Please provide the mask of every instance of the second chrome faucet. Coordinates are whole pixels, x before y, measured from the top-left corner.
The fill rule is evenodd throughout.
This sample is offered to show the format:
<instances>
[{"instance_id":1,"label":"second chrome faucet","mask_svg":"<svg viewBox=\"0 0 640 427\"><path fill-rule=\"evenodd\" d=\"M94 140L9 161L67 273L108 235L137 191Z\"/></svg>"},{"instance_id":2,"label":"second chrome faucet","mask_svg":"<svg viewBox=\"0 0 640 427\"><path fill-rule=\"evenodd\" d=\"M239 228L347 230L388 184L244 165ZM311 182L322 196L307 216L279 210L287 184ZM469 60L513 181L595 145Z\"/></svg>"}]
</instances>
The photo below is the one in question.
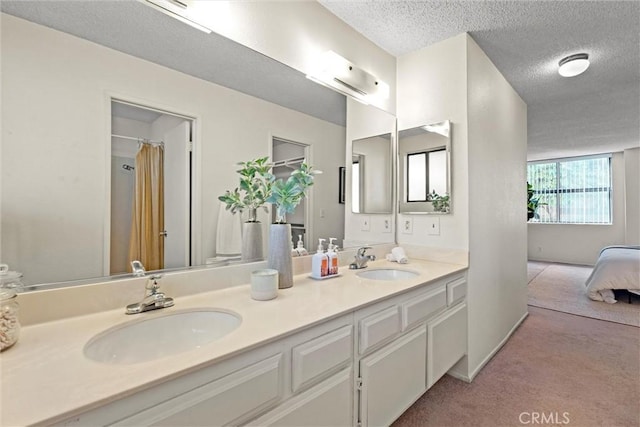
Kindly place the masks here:
<instances>
[{"instance_id":1,"label":"second chrome faucet","mask_svg":"<svg viewBox=\"0 0 640 427\"><path fill-rule=\"evenodd\" d=\"M355 258L354 262L349 265L349 269L362 269L367 267L367 261L375 261L376 258L375 255L367 255L366 252L367 249L373 249L367 246L368 247L362 247L358 249Z\"/></svg>"}]
</instances>

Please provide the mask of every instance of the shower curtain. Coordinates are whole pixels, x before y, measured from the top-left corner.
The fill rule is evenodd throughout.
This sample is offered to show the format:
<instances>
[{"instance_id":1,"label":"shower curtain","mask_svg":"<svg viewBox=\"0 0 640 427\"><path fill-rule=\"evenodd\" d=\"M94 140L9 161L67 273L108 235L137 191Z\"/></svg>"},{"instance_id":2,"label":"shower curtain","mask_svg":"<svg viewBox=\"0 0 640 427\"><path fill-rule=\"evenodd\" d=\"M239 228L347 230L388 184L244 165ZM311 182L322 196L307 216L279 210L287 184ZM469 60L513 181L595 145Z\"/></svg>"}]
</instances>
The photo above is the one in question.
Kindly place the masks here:
<instances>
[{"instance_id":1,"label":"shower curtain","mask_svg":"<svg viewBox=\"0 0 640 427\"><path fill-rule=\"evenodd\" d=\"M140 260L146 270L156 270L164 268L164 147L160 145L155 145L144 143L138 151L135 161L135 183L129 251L129 261Z\"/></svg>"}]
</instances>

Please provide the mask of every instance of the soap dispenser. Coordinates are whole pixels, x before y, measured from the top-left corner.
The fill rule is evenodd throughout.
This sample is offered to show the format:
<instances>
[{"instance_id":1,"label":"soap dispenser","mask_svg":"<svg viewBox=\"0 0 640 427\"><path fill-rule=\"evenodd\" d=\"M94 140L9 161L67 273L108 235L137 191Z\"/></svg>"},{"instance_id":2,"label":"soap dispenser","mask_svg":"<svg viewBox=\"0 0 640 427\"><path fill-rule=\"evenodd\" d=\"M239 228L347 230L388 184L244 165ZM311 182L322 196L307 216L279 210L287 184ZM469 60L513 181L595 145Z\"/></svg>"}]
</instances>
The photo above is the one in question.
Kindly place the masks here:
<instances>
[{"instance_id":1,"label":"soap dispenser","mask_svg":"<svg viewBox=\"0 0 640 427\"><path fill-rule=\"evenodd\" d=\"M325 278L328 274L329 266L329 260L327 256L323 250L323 243L325 239L320 238L316 254L312 258L312 266L311 277L315 279L321 279Z\"/></svg>"},{"instance_id":2,"label":"soap dispenser","mask_svg":"<svg viewBox=\"0 0 640 427\"><path fill-rule=\"evenodd\" d=\"M302 235L299 235L299 241L298 239L296 251L298 252L298 256L304 256L308 255L308 251L304 248L303 240L302 239Z\"/></svg>"},{"instance_id":3,"label":"soap dispenser","mask_svg":"<svg viewBox=\"0 0 640 427\"><path fill-rule=\"evenodd\" d=\"M337 250L337 245L334 244L334 241L338 239L335 238L330 238L329 241L328 250L327 254L329 259L329 275L338 275L338 257L336 252Z\"/></svg>"}]
</instances>

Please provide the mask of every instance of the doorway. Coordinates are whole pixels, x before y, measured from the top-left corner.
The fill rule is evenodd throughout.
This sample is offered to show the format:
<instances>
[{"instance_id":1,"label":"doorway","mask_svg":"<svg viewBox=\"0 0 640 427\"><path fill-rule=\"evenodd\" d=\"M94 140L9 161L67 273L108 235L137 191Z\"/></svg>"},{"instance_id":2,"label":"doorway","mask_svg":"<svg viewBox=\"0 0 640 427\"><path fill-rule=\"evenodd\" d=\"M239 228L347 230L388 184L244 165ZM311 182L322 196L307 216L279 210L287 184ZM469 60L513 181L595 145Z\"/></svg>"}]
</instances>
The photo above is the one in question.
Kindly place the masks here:
<instances>
[{"instance_id":1,"label":"doorway","mask_svg":"<svg viewBox=\"0 0 640 427\"><path fill-rule=\"evenodd\" d=\"M179 268L192 265L192 223L191 219L192 207L193 119L181 115L113 99L111 103L111 188L109 270L110 275L130 272L131 258L146 258L148 265L141 259L147 270ZM145 146L152 147L161 154L151 160L153 169L162 172L146 178L141 174L146 165L140 157ZM150 186L157 190L157 195L147 200ZM140 214L144 208L149 212Z\"/></svg>"},{"instance_id":2,"label":"doorway","mask_svg":"<svg viewBox=\"0 0 640 427\"><path fill-rule=\"evenodd\" d=\"M309 157L309 146L301 143L274 137L272 139L272 153L273 173L276 177L286 181L294 170L299 168L302 163ZM287 223L291 224L292 243L295 247L298 241L302 240L304 245L308 248L308 239L311 235L311 228L309 212L309 198L305 197L297 207L293 213L287 214ZM272 209L271 217L271 223L275 222L275 209Z\"/></svg>"}]
</instances>

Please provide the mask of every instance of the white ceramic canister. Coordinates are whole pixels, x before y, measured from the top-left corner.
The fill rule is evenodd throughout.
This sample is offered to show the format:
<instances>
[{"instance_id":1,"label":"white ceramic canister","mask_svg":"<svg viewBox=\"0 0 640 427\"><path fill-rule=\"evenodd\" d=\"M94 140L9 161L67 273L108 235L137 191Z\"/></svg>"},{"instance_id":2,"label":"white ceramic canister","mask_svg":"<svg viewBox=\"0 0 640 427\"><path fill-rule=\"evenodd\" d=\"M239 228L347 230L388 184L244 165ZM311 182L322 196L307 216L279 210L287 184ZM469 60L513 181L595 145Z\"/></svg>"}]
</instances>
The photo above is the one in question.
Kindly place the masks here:
<instances>
[{"instance_id":1,"label":"white ceramic canister","mask_svg":"<svg viewBox=\"0 0 640 427\"><path fill-rule=\"evenodd\" d=\"M251 272L251 298L257 300L270 300L276 298L278 293L278 270L272 269L262 269Z\"/></svg>"}]
</instances>

